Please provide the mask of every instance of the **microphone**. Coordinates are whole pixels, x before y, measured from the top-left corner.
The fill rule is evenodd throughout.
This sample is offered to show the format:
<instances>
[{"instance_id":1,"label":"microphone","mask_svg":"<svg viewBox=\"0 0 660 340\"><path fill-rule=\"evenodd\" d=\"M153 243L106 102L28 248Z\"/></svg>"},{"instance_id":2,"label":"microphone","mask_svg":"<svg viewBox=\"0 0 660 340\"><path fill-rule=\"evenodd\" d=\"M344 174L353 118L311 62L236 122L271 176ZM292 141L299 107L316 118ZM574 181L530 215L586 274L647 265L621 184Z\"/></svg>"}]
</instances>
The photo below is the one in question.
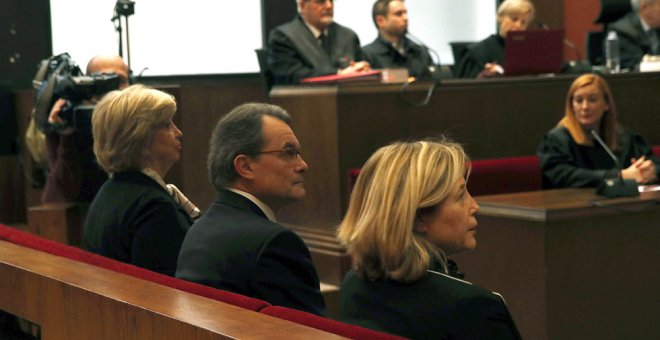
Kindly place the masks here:
<instances>
[{"instance_id":1,"label":"microphone","mask_svg":"<svg viewBox=\"0 0 660 340\"><path fill-rule=\"evenodd\" d=\"M622 165L612 151L600 137L594 129L589 131L594 138L613 160L618 171L618 177L613 179L611 178L606 178L596 191L596 194L610 198L619 197L639 196L638 186L635 180L625 179L622 178L621 171Z\"/></svg>"},{"instance_id":2,"label":"microphone","mask_svg":"<svg viewBox=\"0 0 660 340\"><path fill-rule=\"evenodd\" d=\"M429 66L428 70L435 80L437 73L441 71L441 63L439 55L435 50L429 47L425 44L418 38L409 32L405 35L414 42L426 49L432 56L432 60L433 65ZM435 57L435 60L433 60L433 57Z\"/></svg>"}]
</instances>

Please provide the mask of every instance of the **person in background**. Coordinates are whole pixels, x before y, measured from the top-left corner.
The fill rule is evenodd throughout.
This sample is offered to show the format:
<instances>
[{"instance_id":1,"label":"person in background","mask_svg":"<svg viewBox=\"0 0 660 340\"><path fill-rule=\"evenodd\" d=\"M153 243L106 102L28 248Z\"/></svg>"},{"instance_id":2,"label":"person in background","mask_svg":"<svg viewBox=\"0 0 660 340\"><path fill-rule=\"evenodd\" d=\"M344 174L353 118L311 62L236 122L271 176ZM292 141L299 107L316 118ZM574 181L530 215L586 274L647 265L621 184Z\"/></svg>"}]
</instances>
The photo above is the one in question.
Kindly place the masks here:
<instances>
[{"instance_id":1,"label":"person in background","mask_svg":"<svg viewBox=\"0 0 660 340\"><path fill-rule=\"evenodd\" d=\"M469 47L463 56L462 60L458 61L457 76L461 78L478 78L502 75L504 71L502 68L504 61L504 54L506 35L511 31L522 31L526 30L534 19L535 11L533 4L527 0L504 0L497 9L497 21L499 28L499 32Z\"/></svg>"},{"instance_id":2,"label":"person in background","mask_svg":"<svg viewBox=\"0 0 660 340\"><path fill-rule=\"evenodd\" d=\"M656 55L660 54L660 0L631 0L632 11L608 26L608 31L612 31L616 32L619 38L619 44L621 64L621 68L633 69L638 68L641 61L644 55L649 54Z\"/></svg>"},{"instance_id":3,"label":"person in background","mask_svg":"<svg viewBox=\"0 0 660 340\"><path fill-rule=\"evenodd\" d=\"M92 252L123 262L128 263L170 276L175 274L177 257L186 232L200 212L175 186L163 182L172 165L180 159L182 146L181 141L182 133L172 121L177 106L172 95L141 85L133 85L123 90L112 91L97 103L92 116L92 126L94 141L94 152L99 164L111 176L101 188L91 204L85 223L83 237L83 247Z\"/></svg>"},{"instance_id":4,"label":"person in background","mask_svg":"<svg viewBox=\"0 0 660 340\"><path fill-rule=\"evenodd\" d=\"M407 68L410 76L418 78L427 78L431 76L434 63L427 48L412 41L406 35L408 31L408 13L403 0L377 0L374 4L372 10L372 17L378 31L378 37L371 43L362 48L365 58L374 69L391 68Z\"/></svg>"},{"instance_id":5,"label":"person in background","mask_svg":"<svg viewBox=\"0 0 660 340\"><path fill-rule=\"evenodd\" d=\"M347 212L338 229L338 238L352 258L353 268L345 277L340 290L340 319L345 322L414 339L519 339L520 335L501 296L462 280L463 276L446 256L475 248L478 205L467 190L468 167L469 159L460 145L446 140L425 140L412 142L399 142L380 148L367 161L363 167L352 192Z\"/></svg>"},{"instance_id":6,"label":"person in background","mask_svg":"<svg viewBox=\"0 0 660 340\"><path fill-rule=\"evenodd\" d=\"M610 88L603 78L594 74L584 74L576 79L569 88L565 103L565 114L556 127L549 131L544 137L537 151L543 175L543 185L544 189L571 187L596 187L602 183L604 179L621 177L625 179L633 179L641 185L658 181L660 162L652 157L651 147L642 136L618 124L618 114ZM591 131L597 133L614 153L623 169L618 169L617 165L604 148L595 141Z\"/></svg>"},{"instance_id":7,"label":"person in background","mask_svg":"<svg viewBox=\"0 0 660 340\"><path fill-rule=\"evenodd\" d=\"M307 246L297 234L277 222L275 211L305 196L304 175L308 167L300 152L300 144L290 126L290 115L278 106L259 103L246 103L235 108L218 122L211 137L208 159L209 176L218 194L218 198L192 227L186 236L179 256L176 276L182 279L245 295L264 300L274 305L297 309L320 315L324 314L325 304L320 292L320 283Z\"/></svg>"},{"instance_id":8,"label":"person in background","mask_svg":"<svg viewBox=\"0 0 660 340\"><path fill-rule=\"evenodd\" d=\"M333 0L297 0L299 15L290 22L275 28L270 34L269 41L268 63L273 76L274 84L297 84L302 78L334 74L347 74L369 70L370 66L363 59L358 36L350 29L333 22L334 4Z\"/></svg>"},{"instance_id":9,"label":"person in background","mask_svg":"<svg viewBox=\"0 0 660 340\"><path fill-rule=\"evenodd\" d=\"M42 203L65 202L91 202L98 191L107 178L107 176L96 162L92 148L93 143L91 131L79 131L72 127L67 127L46 133L46 146L49 171L41 198ZM118 75L119 81L119 90L128 87L128 67L120 56L112 55L97 55L89 61L86 71L87 75L98 73L114 73ZM60 115L67 102L65 99L58 99L51 109L48 120L50 124L63 126L64 122ZM94 98L91 102L96 102L100 98Z\"/></svg>"}]
</instances>

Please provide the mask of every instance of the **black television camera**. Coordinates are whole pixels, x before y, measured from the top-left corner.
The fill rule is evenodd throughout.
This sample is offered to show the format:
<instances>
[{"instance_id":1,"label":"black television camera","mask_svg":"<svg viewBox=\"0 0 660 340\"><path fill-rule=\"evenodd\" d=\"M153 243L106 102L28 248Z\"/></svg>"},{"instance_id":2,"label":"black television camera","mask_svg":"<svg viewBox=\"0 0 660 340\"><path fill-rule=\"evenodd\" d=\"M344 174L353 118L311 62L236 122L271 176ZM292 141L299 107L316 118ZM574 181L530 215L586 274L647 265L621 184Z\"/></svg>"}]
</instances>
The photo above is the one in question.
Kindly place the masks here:
<instances>
[{"instance_id":1,"label":"black television camera","mask_svg":"<svg viewBox=\"0 0 660 340\"><path fill-rule=\"evenodd\" d=\"M70 57L67 52L59 55L43 60L33 82L33 86L36 90L35 105L33 116L38 128L44 132L56 131L68 127L73 127L81 132L91 133L91 115L95 105L83 103L96 96L100 97L106 93L119 88L119 76L113 73L93 74L86 77L77 65ZM49 115L54 102L60 98L67 99L67 104L62 109L60 117L65 121L64 125L55 125L48 122Z\"/></svg>"}]
</instances>

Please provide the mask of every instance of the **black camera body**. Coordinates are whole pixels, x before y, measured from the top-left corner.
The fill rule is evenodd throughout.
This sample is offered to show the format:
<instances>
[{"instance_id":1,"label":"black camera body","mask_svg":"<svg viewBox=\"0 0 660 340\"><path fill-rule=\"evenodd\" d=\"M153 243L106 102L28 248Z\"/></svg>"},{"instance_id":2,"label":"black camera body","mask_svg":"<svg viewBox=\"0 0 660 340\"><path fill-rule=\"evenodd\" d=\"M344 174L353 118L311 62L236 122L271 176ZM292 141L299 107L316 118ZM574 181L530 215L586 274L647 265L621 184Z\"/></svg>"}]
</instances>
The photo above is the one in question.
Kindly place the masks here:
<instances>
[{"instance_id":1,"label":"black camera body","mask_svg":"<svg viewBox=\"0 0 660 340\"><path fill-rule=\"evenodd\" d=\"M119 78L117 74L111 73L105 73L101 74L94 74L90 76L79 76L75 77L67 76L58 80L55 92L55 96L65 99L69 102L63 108L59 116L65 121L64 126L59 126L56 128L73 127L78 131L82 133L91 133L91 116L94 108L94 104L84 103L94 98L98 98L111 91L119 88Z\"/></svg>"},{"instance_id":2,"label":"black camera body","mask_svg":"<svg viewBox=\"0 0 660 340\"><path fill-rule=\"evenodd\" d=\"M33 82L36 91L35 106L33 117L38 128L42 131L47 132L60 130L68 127L72 127L83 133L91 133L91 113L94 107L85 102L102 96L106 93L119 88L119 75L112 73L102 73L85 76L77 65L66 52L42 61L40 68ZM60 98L66 99L68 103L62 109L60 116L66 123L54 125L47 121L53 104Z\"/></svg>"}]
</instances>

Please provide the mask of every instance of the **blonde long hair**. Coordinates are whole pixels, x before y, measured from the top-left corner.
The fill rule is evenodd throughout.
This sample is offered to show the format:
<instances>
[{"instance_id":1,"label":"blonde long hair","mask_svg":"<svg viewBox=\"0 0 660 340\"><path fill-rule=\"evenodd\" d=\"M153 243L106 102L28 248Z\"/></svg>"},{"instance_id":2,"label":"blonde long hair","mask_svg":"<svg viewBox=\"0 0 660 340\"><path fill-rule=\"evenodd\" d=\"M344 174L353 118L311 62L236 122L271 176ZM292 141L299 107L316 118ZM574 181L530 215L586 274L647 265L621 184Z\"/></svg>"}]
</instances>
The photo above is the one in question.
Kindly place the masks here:
<instances>
[{"instance_id":1,"label":"blonde long hair","mask_svg":"<svg viewBox=\"0 0 660 340\"><path fill-rule=\"evenodd\" d=\"M574 93L581 88L591 85L595 85L602 94L609 108L603 115L600 122L600 135L608 146L612 149L618 149L617 135L618 123L618 113L609 87L607 83L601 76L594 74L583 74L574 80L567 94L565 104L565 115L558 124L558 126L564 126L569 132L577 144L592 146L593 142L577 119L572 104Z\"/></svg>"},{"instance_id":2,"label":"blonde long hair","mask_svg":"<svg viewBox=\"0 0 660 340\"><path fill-rule=\"evenodd\" d=\"M399 281L413 281L421 278L434 260L443 264L446 272L446 258L443 252L428 241L425 236L413 230L421 211L425 208L437 206L447 198L456 187L456 183L469 172L468 157L461 146L445 139L410 142L399 142L380 148L371 156L362 169L352 193L346 215L338 228L338 238L352 258L354 267L358 275L374 280L387 278Z\"/></svg>"}]
</instances>

